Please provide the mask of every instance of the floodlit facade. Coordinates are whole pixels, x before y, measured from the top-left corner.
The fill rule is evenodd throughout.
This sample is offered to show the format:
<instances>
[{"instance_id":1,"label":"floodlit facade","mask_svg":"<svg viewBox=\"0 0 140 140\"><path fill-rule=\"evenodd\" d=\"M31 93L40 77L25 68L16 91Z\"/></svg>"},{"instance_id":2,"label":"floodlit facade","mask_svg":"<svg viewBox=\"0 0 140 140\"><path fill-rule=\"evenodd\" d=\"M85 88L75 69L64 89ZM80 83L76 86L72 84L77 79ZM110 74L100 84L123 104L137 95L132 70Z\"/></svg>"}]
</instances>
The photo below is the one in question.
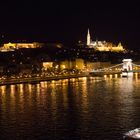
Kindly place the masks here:
<instances>
[{"instance_id":1,"label":"floodlit facade","mask_svg":"<svg viewBox=\"0 0 140 140\"><path fill-rule=\"evenodd\" d=\"M44 70L46 70L53 67L53 62L43 62L43 66Z\"/></svg>"},{"instance_id":2,"label":"floodlit facade","mask_svg":"<svg viewBox=\"0 0 140 140\"><path fill-rule=\"evenodd\" d=\"M42 45L41 44L36 42L30 43L12 43L11 42L4 44L0 49L0 51L4 52L5 50L5 52L8 51L13 51L17 49L24 48L38 48Z\"/></svg>"},{"instance_id":3,"label":"floodlit facade","mask_svg":"<svg viewBox=\"0 0 140 140\"><path fill-rule=\"evenodd\" d=\"M80 70L84 69L85 66L84 61L83 59L75 59L74 61L70 61L66 60L61 62L60 65L60 69L75 69L73 68L77 69L81 69Z\"/></svg>"},{"instance_id":4,"label":"floodlit facade","mask_svg":"<svg viewBox=\"0 0 140 140\"><path fill-rule=\"evenodd\" d=\"M106 51L117 52L121 52L125 51L125 50L120 42L118 45L115 45L112 43L104 41L100 41L96 40L97 41L92 41L91 38L90 33L88 28L87 39L87 44L86 42L87 46L91 47L89 48L94 48L95 50L102 51Z\"/></svg>"}]
</instances>

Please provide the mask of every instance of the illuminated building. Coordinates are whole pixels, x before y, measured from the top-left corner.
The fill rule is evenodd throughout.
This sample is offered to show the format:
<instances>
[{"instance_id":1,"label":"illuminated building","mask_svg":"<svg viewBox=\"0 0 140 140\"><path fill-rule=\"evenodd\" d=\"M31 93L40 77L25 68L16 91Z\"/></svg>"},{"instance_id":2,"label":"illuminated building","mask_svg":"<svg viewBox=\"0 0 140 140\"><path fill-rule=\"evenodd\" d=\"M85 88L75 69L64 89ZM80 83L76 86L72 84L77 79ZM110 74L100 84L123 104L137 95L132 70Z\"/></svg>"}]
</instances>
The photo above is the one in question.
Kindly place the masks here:
<instances>
[{"instance_id":1,"label":"illuminated building","mask_svg":"<svg viewBox=\"0 0 140 140\"><path fill-rule=\"evenodd\" d=\"M60 43L41 43L37 42L27 43L23 43L17 42L19 43L13 43L9 42L9 43L2 44L4 45L0 47L0 52L4 52L13 51L20 49L28 49L41 48L45 46L48 46L52 48L60 48L58 49L62 48L63 45Z\"/></svg>"},{"instance_id":2,"label":"illuminated building","mask_svg":"<svg viewBox=\"0 0 140 140\"><path fill-rule=\"evenodd\" d=\"M85 63L84 65L84 60L82 59L76 59L72 61L64 60L66 61L61 61L60 65L60 69L63 69L61 70L66 69L77 69L81 70L84 69Z\"/></svg>"},{"instance_id":3,"label":"illuminated building","mask_svg":"<svg viewBox=\"0 0 140 140\"><path fill-rule=\"evenodd\" d=\"M86 43L88 47L89 45L89 48L93 48L98 51L106 51L117 52L121 52L125 51L125 50L121 44L120 42L117 46L112 43L104 41L97 41L99 40L95 41L92 41L91 38L90 33L88 28L87 39L87 43Z\"/></svg>"},{"instance_id":4,"label":"illuminated building","mask_svg":"<svg viewBox=\"0 0 140 140\"><path fill-rule=\"evenodd\" d=\"M4 52L9 51L13 51L17 49L24 48L37 48L41 47L41 43L34 42L32 43L9 43L11 42L4 44L0 49L0 51Z\"/></svg>"},{"instance_id":5,"label":"illuminated building","mask_svg":"<svg viewBox=\"0 0 140 140\"><path fill-rule=\"evenodd\" d=\"M44 70L46 70L53 67L53 62L43 62L43 66Z\"/></svg>"}]
</instances>

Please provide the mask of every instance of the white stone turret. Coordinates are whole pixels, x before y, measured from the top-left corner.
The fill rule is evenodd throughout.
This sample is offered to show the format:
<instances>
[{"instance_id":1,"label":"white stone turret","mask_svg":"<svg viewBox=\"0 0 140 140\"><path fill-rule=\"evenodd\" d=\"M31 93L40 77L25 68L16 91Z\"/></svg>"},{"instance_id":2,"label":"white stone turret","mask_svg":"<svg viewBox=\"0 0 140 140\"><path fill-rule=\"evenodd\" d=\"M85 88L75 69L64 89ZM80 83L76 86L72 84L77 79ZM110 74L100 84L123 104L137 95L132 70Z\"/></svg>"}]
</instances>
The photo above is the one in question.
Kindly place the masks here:
<instances>
[{"instance_id":1,"label":"white stone turret","mask_svg":"<svg viewBox=\"0 0 140 140\"><path fill-rule=\"evenodd\" d=\"M91 41L89 29L88 28L87 39L87 45L90 45L90 41Z\"/></svg>"}]
</instances>

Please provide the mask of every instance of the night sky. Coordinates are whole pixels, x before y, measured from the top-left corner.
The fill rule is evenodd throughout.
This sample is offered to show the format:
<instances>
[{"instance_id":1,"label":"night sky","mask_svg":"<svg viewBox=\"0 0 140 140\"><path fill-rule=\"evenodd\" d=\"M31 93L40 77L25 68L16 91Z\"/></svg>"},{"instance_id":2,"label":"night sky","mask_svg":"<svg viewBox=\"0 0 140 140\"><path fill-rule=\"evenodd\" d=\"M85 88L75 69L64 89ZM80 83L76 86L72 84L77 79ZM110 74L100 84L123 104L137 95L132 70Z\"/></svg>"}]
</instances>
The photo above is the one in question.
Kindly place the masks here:
<instances>
[{"instance_id":1,"label":"night sky","mask_svg":"<svg viewBox=\"0 0 140 140\"><path fill-rule=\"evenodd\" d=\"M63 1L59 0L60 1L55 1L47 2L48 0L44 1L40 0L36 1L28 0L21 0L16 1L7 1L1 2L0 7L0 36L4 35L4 41L10 41L27 40L28 42L32 41L49 42L58 42L70 45L70 44L79 42L77 40L86 41L87 30L89 27L93 40L103 40L110 41L115 43L122 42L123 45L129 48L140 48L140 35L139 37L140 29L140 7L138 2L134 1L128 2L114 1L110 2L105 0L103 1L97 1L92 0L92 2L88 1L79 1L73 0L69 1L67 0Z\"/></svg>"}]
</instances>

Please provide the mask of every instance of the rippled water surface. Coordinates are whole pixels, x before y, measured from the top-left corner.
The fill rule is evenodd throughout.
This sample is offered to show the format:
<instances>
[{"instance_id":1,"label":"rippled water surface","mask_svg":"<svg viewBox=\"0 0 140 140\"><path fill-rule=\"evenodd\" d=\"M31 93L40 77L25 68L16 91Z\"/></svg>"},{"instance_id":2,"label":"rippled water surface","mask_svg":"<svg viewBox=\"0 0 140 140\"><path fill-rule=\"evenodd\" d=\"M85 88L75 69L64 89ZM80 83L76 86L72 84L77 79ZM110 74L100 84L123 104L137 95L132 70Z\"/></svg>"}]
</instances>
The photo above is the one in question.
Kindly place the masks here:
<instances>
[{"instance_id":1,"label":"rippled water surface","mask_svg":"<svg viewBox=\"0 0 140 140\"><path fill-rule=\"evenodd\" d=\"M136 74L133 78L109 77L100 77L82 78L66 80L52 81L45 82L41 82L37 84L23 84L0 86L0 140L119 140L122 138L122 134L127 131L135 128L140 126L140 79Z\"/></svg>"}]
</instances>

